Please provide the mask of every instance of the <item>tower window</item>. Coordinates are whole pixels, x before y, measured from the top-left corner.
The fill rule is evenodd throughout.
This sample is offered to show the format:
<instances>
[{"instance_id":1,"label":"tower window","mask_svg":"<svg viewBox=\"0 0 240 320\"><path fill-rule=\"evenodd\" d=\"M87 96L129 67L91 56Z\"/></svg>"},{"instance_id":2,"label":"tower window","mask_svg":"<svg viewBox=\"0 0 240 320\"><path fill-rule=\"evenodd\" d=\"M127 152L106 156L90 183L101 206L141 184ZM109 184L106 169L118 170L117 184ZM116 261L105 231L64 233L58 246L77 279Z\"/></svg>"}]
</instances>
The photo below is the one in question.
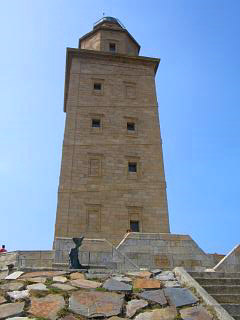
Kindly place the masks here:
<instances>
[{"instance_id":1,"label":"tower window","mask_svg":"<svg viewBox=\"0 0 240 320\"><path fill-rule=\"evenodd\" d=\"M99 119L92 119L92 128L100 128L101 126L101 120Z\"/></svg>"},{"instance_id":2,"label":"tower window","mask_svg":"<svg viewBox=\"0 0 240 320\"><path fill-rule=\"evenodd\" d=\"M102 84L100 83L96 83L98 82L94 83L94 90L101 91L102 89Z\"/></svg>"},{"instance_id":3,"label":"tower window","mask_svg":"<svg viewBox=\"0 0 240 320\"><path fill-rule=\"evenodd\" d=\"M133 122L127 122L127 130L130 131L135 131L135 123Z\"/></svg>"},{"instance_id":4,"label":"tower window","mask_svg":"<svg viewBox=\"0 0 240 320\"><path fill-rule=\"evenodd\" d=\"M140 230L139 225L139 221L131 220L130 221L130 230L133 232L139 232Z\"/></svg>"},{"instance_id":5,"label":"tower window","mask_svg":"<svg viewBox=\"0 0 240 320\"><path fill-rule=\"evenodd\" d=\"M89 168L89 176L94 177L101 176L101 160L99 159L90 159Z\"/></svg>"},{"instance_id":6,"label":"tower window","mask_svg":"<svg viewBox=\"0 0 240 320\"><path fill-rule=\"evenodd\" d=\"M98 205L87 205L87 230L90 232L96 232L101 230L101 207Z\"/></svg>"},{"instance_id":7,"label":"tower window","mask_svg":"<svg viewBox=\"0 0 240 320\"><path fill-rule=\"evenodd\" d=\"M135 162L129 162L128 165L128 171L134 173L138 172L137 171L137 163Z\"/></svg>"},{"instance_id":8,"label":"tower window","mask_svg":"<svg viewBox=\"0 0 240 320\"><path fill-rule=\"evenodd\" d=\"M94 78L96 79L92 79L92 91L94 92L91 92L95 95L103 95L104 91L104 79L98 79Z\"/></svg>"},{"instance_id":9,"label":"tower window","mask_svg":"<svg viewBox=\"0 0 240 320\"><path fill-rule=\"evenodd\" d=\"M114 43L109 43L109 51L112 52L116 52L116 44Z\"/></svg>"},{"instance_id":10,"label":"tower window","mask_svg":"<svg viewBox=\"0 0 240 320\"><path fill-rule=\"evenodd\" d=\"M127 82L126 81L125 86L126 97L130 99L136 99L136 83L133 83Z\"/></svg>"}]
</instances>

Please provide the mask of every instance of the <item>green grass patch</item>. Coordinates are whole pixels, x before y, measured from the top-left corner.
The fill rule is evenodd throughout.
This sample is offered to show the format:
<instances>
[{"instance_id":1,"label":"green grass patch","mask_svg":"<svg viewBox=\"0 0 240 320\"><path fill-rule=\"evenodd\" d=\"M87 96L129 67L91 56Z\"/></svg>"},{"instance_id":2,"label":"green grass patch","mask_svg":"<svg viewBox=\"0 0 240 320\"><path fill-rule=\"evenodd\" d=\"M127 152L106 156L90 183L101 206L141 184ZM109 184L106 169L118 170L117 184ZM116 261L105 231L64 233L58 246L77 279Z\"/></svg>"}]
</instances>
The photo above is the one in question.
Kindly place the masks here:
<instances>
[{"instance_id":1,"label":"green grass patch","mask_svg":"<svg viewBox=\"0 0 240 320\"><path fill-rule=\"evenodd\" d=\"M95 291L105 292L109 291L105 289L106 288L100 287L98 288L96 288Z\"/></svg>"},{"instance_id":2,"label":"green grass patch","mask_svg":"<svg viewBox=\"0 0 240 320\"><path fill-rule=\"evenodd\" d=\"M46 278L45 285L49 286L53 284L55 282L53 280L48 278L47 280Z\"/></svg>"},{"instance_id":3,"label":"green grass patch","mask_svg":"<svg viewBox=\"0 0 240 320\"><path fill-rule=\"evenodd\" d=\"M138 293L142 292L142 289L138 288L133 288L133 293Z\"/></svg>"},{"instance_id":4,"label":"green grass patch","mask_svg":"<svg viewBox=\"0 0 240 320\"><path fill-rule=\"evenodd\" d=\"M49 294L59 294L63 292L64 291L58 288L51 287L47 289L49 289L48 293L49 291Z\"/></svg>"}]
</instances>

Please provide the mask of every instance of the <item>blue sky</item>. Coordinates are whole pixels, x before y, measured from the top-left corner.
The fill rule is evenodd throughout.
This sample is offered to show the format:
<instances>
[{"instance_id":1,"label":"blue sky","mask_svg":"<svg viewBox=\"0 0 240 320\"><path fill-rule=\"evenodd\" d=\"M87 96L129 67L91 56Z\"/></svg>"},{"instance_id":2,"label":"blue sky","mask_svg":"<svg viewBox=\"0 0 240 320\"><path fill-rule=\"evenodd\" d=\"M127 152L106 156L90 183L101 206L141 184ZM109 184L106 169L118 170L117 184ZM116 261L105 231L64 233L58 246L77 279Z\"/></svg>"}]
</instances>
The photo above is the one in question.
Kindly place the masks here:
<instances>
[{"instance_id":1,"label":"blue sky","mask_svg":"<svg viewBox=\"0 0 240 320\"><path fill-rule=\"evenodd\" d=\"M63 112L63 97L66 47L77 47L79 37L90 31L94 23L105 14L119 18L129 31L141 45L141 55L161 58L156 80L164 154L171 229L171 233L190 234L204 251L211 253L226 253L239 242L240 208L239 202L240 194L239 182L240 178L240 128L239 124L240 112L240 21L239 16L240 2L232 0L151 0L147 1L131 0L87 0L12 0L1 1L0 14L1 68L0 79L1 97L0 156L0 207L1 221L0 242L5 243L8 250L26 249L51 249L53 238L65 116Z\"/></svg>"}]
</instances>

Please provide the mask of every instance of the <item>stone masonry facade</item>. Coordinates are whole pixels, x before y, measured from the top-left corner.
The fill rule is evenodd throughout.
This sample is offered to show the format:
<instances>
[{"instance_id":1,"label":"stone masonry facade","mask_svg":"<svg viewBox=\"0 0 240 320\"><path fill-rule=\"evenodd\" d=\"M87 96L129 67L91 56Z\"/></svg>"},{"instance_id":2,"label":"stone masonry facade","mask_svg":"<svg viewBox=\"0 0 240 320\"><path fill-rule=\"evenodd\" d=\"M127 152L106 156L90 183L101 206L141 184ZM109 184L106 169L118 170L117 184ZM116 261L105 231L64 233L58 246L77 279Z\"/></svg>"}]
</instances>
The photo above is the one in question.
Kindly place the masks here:
<instances>
[{"instance_id":1,"label":"stone masonry facade","mask_svg":"<svg viewBox=\"0 0 240 320\"><path fill-rule=\"evenodd\" d=\"M170 233L165 179L155 83L155 76L160 59L138 56L140 46L123 26L115 19L103 18L90 32L80 39L78 49L67 48L64 110L66 114L66 121L62 154L62 160L58 194L58 200L55 230L55 237L77 237L81 235L91 239L106 239L115 245L121 241L127 230L143 232Z\"/></svg>"}]
</instances>

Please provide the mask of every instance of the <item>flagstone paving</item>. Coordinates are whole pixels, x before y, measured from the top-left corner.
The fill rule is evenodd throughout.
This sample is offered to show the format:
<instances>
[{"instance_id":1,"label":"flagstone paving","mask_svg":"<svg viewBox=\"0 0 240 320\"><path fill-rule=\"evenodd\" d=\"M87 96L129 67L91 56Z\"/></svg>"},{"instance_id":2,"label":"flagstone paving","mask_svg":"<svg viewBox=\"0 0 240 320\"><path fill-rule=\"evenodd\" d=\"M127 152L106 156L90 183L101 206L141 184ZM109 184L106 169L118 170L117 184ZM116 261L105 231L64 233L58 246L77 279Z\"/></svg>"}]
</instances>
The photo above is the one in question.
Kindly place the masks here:
<instances>
[{"instance_id":1,"label":"flagstone paving","mask_svg":"<svg viewBox=\"0 0 240 320\"><path fill-rule=\"evenodd\" d=\"M60 295L50 294L45 297L41 298L34 298L36 297L31 298L31 306L29 310L29 313L39 318L46 318L52 320L53 320L57 319L59 311L64 308L65 304L64 298Z\"/></svg>"},{"instance_id":2,"label":"flagstone paving","mask_svg":"<svg viewBox=\"0 0 240 320\"><path fill-rule=\"evenodd\" d=\"M23 302L19 302L15 303L7 303L0 305L0 319L2 319L17 315L20 315L23 311L25 303Z\"/></svg>"},{"instance_id":3,"label":"flagstone paving","mask_svg":"<svg viewBox=\"0 0 240 320\"><path fill-rule=\"evenodd\" d=\"M198 302L198 299L193 295L189 289L185 288L166 288L165 290L164 288L164 293L167 298L169 301L170 305L172 305L177 307L181 307L190 305L194 304Z\"/></svg>"},{"instance_id":4,"label":"flagstone paving","mask_svg":"<svg viewBox=\"0 0 240 320\"><path fill-rule=\"evenodd\" d=\"M5 303L7 300L2 296L0 296L0 304Z\"/></svg>"},{"instance_id":5,"label":"flagstone paving","mask_svg":"<svg viewBox=\"0 0 240 320\"><path fill-rule=\"evenodd\" d=\"M53 276L53 281L56 282L64 283L68 281L68 279L66 277L62 276L55 276L54 278Z\"/></svg>"},{"instance_id":6,"label":"flagstone paving","mask_svg":"<svg viewBox=\"0 0 240 320\"><path fill-rule=\"evenodd\" d=\"M18 271L14 272L5 277L6 280L15 280L19 278L23 273L22 271Z\"/></svg>"},{"instance_id":7,"label":"flagstone paving","mask_svg":"<svg viewBox=\"0 0 240 320\"><path fill-rule=\"evenodd\" d=\"M74 272L70 274L70 279L72 280L81 279L85 279L84 274L79 272Z\"/></svg>"},{"instance_id":8,"label":"flagstone paving","mask_svg":"<svg viewBox=\"0 0 240 320\"><path fill-rule=\"evenodd\" d=\"M27 285L27 289L29 290L42 291L48 291L48 289L45 284L40 283L36 283L38 284Z\"/></svg>"},{"instance_id":9,"label":"flagstone paving","mask_svg":"<svg viewBox=\"0 0 240 320\"><path fill-rule=\"evenodd\" d=\"M24 278L20 280L22 280L34 283L45 283L47 279L46 277L32 277L28 278Z\"/></svg>"},{"instance_id":10,"label":"flagstone paving","mask_svg":"<svg viewBox=\"0 0 240 320\"><path fill-rule=\"evenodd\" d=\"M163 271L163 272L155 276L154 278L159 280L166 281L176 280L174 273L170 271Z\"/></svg>"},{"instance_id":11,"label":"flagstone paving","mask_svg":"<svg viewBox=\"0 0 240 320\"><path fill-rule=\"evenodd\" d=\"M62 290L69 291L73 290L77 290L77 288L72 286L68 284L59 283L55 283L51 285L51 287L56 288Z\"/></svg>"},{"instance_id":12,"label":"flagstone paving","mask_svg":"<svg viewBox=\"0 0 240 320\"><path fill-rule=\"evenodd\" d=\"M181 310L180 311L181 316L183 320L190 320L188 319L195 320L211 320L214 318L201 306L195 306L197 307L185 308Z\"/></svg>"},{"instance_id":13,"label":"flagstone paving","mask_svg":"<svg viewBox=\"0 0 240 320\"><path fill-rule=\"evenodd\" d=\"M128 283L132 283L133 280L129 277L124 276L120 275L121 276L113 276L112 279L115 280L122 282Z\"/></svg>"},{"instance_id":14,"label":"flagstone paving","mask_svg":"<svg viewBox=\"0 0 240 320\"><path fill-rule=\"evenodd\" d=\"M20 290L24 288L24 283L22 282L16 281L12 282L14 281L10 281L4 284L0 285L0 289L6 291L15 291Z\"/></svg>"},{"instance_id":15,"label":"flagstone paving","mask_svg":"<svg viewBox=\"0 0 240 320\"><path fill-rule=\"evenodd\" d=\"M138 278L134 280L133 285L134 289L157 289L161 288L161 282L159 280L153 279L146 279Z\"/></svg>"},{"instance_id":16,"label":"flagstone paving","mask_svg":"<svg viewBox=\"0 0 240 320\"><path fill-rule=\"evenodd\" d=\"M22 275L19 277L22 279L34 277L51 277L58 276L66 274L66 272L62 271L36 271L34 272L29 272Z\"/></svg>"},{"instance_id":17,"label":"flagstone paving","mask_svg":"<svg viewBox=\"0 0 240 320\"><path fill-rule=\"evenodd\" d=\"M148 302L146 300L142 300L134 299L130 301L129 301L126 306L126 316L130 318L134 316L136 313L136 312L140 310L148 305Z\"/></svg>"},{"instance_id":18,"label":"flagstone paving","mask_svg":"<svg viewBox=\"0 0 240 320\"><path fill-rule=\"evenodd\" d=\"M152 273L148 271L138 271L134 272L135 271L126 273L127 276L130 276L144 278L150 278L152 275Z\"/></svg>"},{"instance_id":19,"label":"flagstone paving","mask_svg":"<svg viewBox=\"0 0 240 320\"><path fill-rule=\"evenodd\" d=\"M109 291L117 291L130 292L132 290L132 286L123 282L118 281L113 279L109 279L103 284L103 288L104 288Z\"/></svg>"},{"instance_id":20,"label":"flagstone paving","mask_svg":"<svg viewBox=\"0 0 240 320\"><path fill-rule=\"evenodd\" d=\"M177 309L174 307L169 307L162 309L158 309L148 312L144 312L135 317L135 320L175 320L177 316Z\"/></svg>"},{"instance_id":21,"label":"flagstone paving","mask_svg":"<svg viewBox=\"0 0 240 320\"><path fill-rule=\"evenodd\" d=\"M7 292L7 294L11 299L15 301L27 298L29 295L29 290L23 290L21 291L15 291Z\"/></svg>"},{"instance_id":22,"label":"flagstone paving","mask_svg":"<svg viewBox=\"0 0 240 320\"><path fill-rule=\"evenodd\" d=\"M167 300L162 289L158 289L160 290L155 290L145 291L139 294L138 293L138 298L139 297L148 301L156 303L160 305L161 306L166 306L167 304Z\"/></svg>"},{"instance_id":23,"label":"flagstone paving","mask_svg":"<svg viewBox=\"0 0 240 320\"><path fill-rule=\"evenodd\" d=\"M98 318L112 320L134 319L135 320L174 320L178 319L187 320L211 320L213 319L201 305L196 297L187 289L181 287L172 271L163 271L157 269L150 272L145 270L129 272L125 275L99 270L89 272L63 271L51 270L53 271L36 271L21 273L11 273L13 279L5 280L6 274L3 280L0 280L0 319L21 320L35 319L56 320L85 320L93 318ZM94 281L97 277L98 281Z\"/></svg>"},{"instance_id":24,"label":"flagstone paving","mask_svg":"<svg viewBox=\"0 0 240 320\"><path fill-rule=\"evenodd\" d=\"M94 317L109 317L115 315L119 315L122 309L124 300L124 295L120 295L116 293L104 292L95 292L97 291L87 292L80 291L72 293L72 294L69 300L69 309L75 313L81 315L91 318Z\"/></svg>"},{"instance_id":25,"label":"flagstone paving","mask_svg":"<svg viewBox=\"0 0 240 320\"><path fill-rule=\"evenodd\" d=\"M89 289L93 289L97 288L101 286L101 283L99 282L97 282L89 280L81 279L76 279L78 280L74 280L70 281L70 284L73 286L81 288Z\"/></svg>"},{"instance_id":26,"label":"flagstone paving","mask_svg":"<svg viewBox=\"0 0 240 320\"><path fill-rule=\"evenodd\" d=\"M166 287L181 287L180 283L178 281L172 280L174 281L162 281L162 282L165 288Z\"/></svg>"}]
</instances>

